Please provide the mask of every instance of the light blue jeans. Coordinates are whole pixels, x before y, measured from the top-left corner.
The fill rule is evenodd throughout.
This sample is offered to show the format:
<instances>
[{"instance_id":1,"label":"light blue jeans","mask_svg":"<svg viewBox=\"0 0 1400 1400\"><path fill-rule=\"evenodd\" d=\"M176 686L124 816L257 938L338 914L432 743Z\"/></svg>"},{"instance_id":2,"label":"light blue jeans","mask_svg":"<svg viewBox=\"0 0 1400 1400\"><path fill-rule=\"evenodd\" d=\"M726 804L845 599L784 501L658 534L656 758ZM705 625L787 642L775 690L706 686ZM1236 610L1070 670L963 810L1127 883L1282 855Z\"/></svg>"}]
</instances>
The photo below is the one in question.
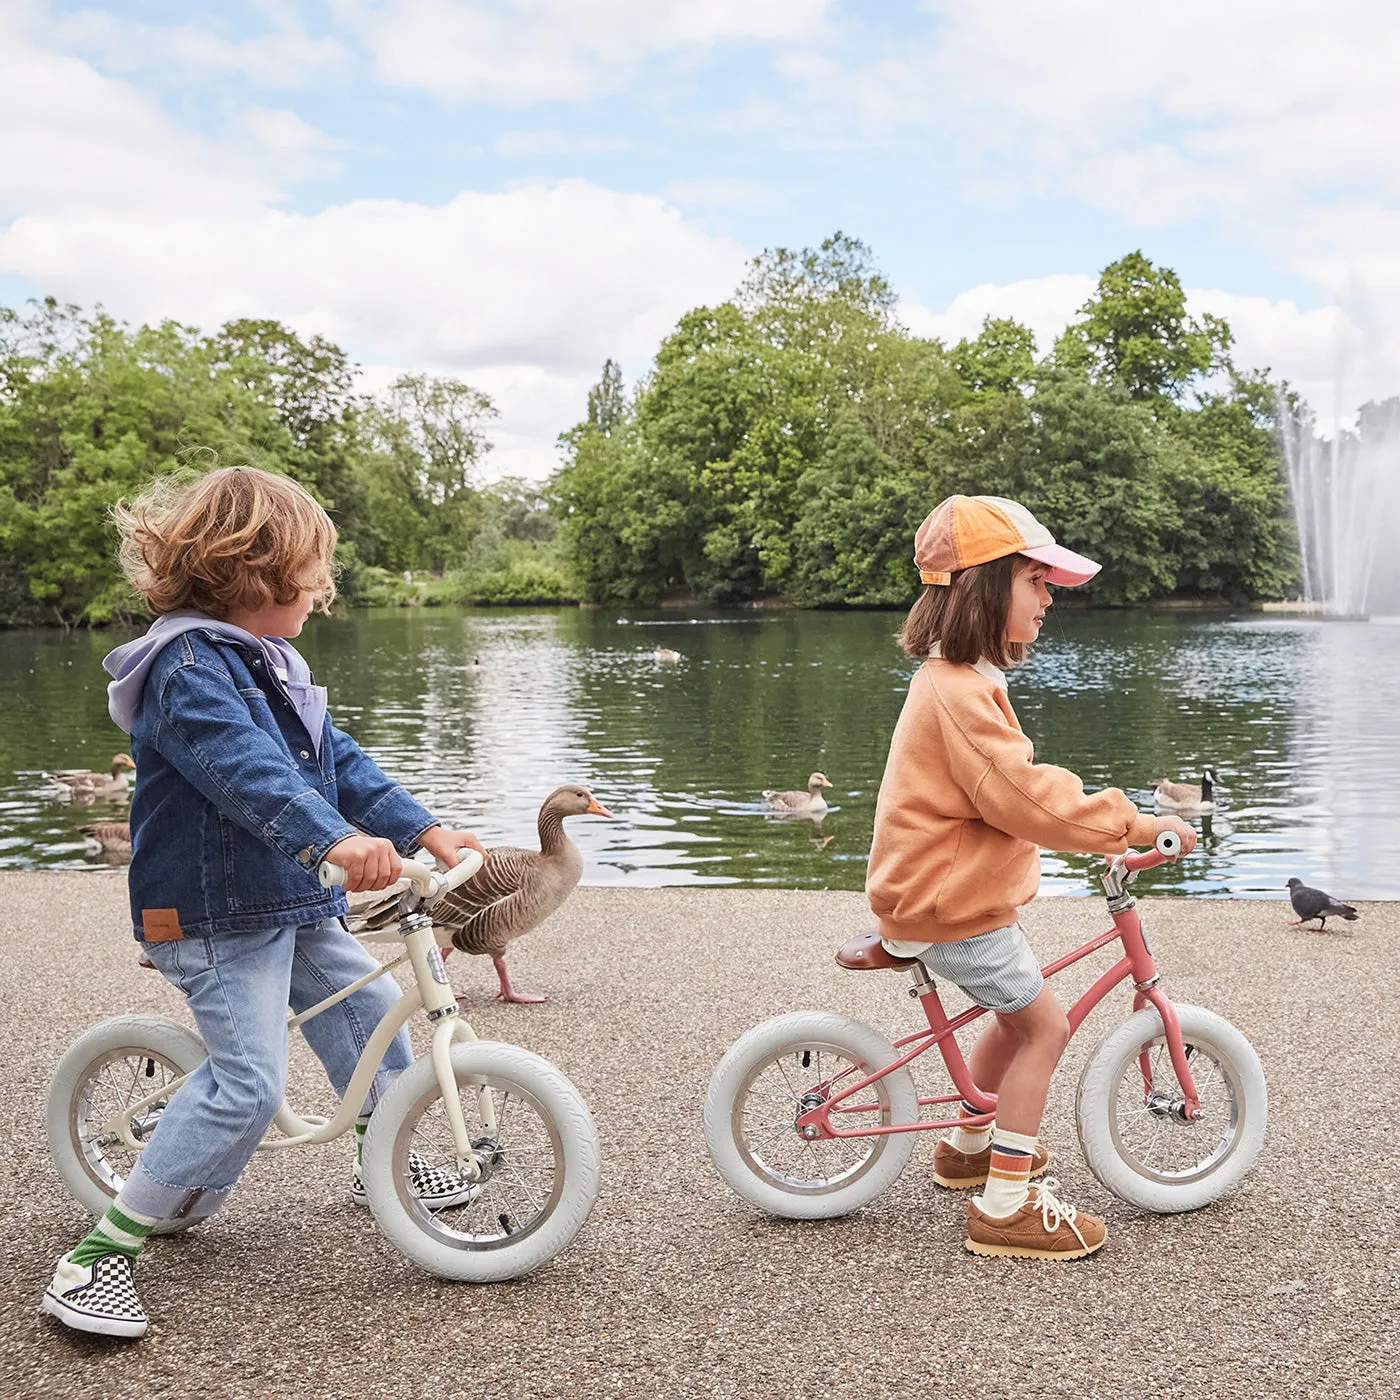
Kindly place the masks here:
<instances>
[{"instance_id":1,"label":"light blue jeans","mask_svg":"<svg viewBox=\"0 0 1400 1400\"><path fill-rule=\"evenodd\" d=\"M336 919L260 932L143 944L147 957L186 996L209 1056L173 1097L120 1194L129 1209L160 1220L204 1218L222 1206L283 1102L288 1064L287 1006L302 1011L380 966ZM337 1093L343 1095L373 1029L401 994L389 974L303 1024L302 1033L322 1063ZM384 1056L363 1110L368 1113L395 1077L413 1061L408 1035L401 1029Z\"/></svg>"}]
</instances>

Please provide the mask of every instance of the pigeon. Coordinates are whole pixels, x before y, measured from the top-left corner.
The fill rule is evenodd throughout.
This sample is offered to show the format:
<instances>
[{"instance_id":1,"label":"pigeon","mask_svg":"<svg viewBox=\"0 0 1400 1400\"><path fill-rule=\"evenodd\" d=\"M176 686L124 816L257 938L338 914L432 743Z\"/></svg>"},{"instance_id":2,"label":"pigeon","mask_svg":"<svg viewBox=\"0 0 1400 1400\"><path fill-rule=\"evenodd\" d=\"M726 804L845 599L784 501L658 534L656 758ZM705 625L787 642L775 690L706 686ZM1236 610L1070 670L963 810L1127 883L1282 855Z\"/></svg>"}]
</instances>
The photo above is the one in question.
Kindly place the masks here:
<instances>
[{"instance_id":1,"label":"pigeon","mask_svg":"<svg viewBox=\"0 0 1400 1400\"><path fill-rule=\"evenodd\" d=\"M1155 792L1155 805L1158 810L1174 812L1201 813L1214 811L1213 784L1218 781L1213 770L1206 768L1199 785L1177 782L1163 778L1155 780L1151 785Z\"/></svg>"},{"instance_id":2,"label":"pigeon","mask_svg":"<svg viewBox=\"0 0 1400 1400\"><path fill-rule=\"evenodd\" d=\"M1353 922L1358 916L1355 908L1336 900L1330 895L1318 889L1307 886L1295 876L1287 882L1293 909L1300 917L1289 924L1293 926L1309 923L1313 919L1320 919L1319 931L1325 929L1326 917L1338 917Z\"/></svg>"}]
</instances>

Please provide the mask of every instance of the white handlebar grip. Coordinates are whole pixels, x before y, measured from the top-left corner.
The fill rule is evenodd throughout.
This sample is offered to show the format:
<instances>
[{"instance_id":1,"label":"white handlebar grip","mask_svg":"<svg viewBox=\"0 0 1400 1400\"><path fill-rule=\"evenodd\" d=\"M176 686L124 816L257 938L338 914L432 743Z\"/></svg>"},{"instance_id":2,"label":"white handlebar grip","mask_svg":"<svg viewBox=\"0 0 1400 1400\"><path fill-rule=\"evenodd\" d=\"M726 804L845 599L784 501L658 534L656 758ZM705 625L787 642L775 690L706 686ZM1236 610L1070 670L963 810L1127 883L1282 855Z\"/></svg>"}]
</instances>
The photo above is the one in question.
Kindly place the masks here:
<instances>
[{"instance_id":1,"label":"white handlebar grip","mask_svg":"<svg viewBox=\"0 0 1400 1400\"><path fill-rule=\"evenodd\" d=\"M322 887L327 888L342 886L348 877L348 873L345 868L324 860L319 867L319 880Z\"/></svg>"},{"instance_id":2,"label":"white handlebar grip","mask_svg":"<svg viewBox=\"0 0 1400 1400\"><path fill-rule=\"evenodd\" d=\"M1181 853L1182 845L1182 839L1175 831L1165 830L1156 835L1155 847L1159 853L1166 857L1174 859Z\"/></svg>"}]
</instances>

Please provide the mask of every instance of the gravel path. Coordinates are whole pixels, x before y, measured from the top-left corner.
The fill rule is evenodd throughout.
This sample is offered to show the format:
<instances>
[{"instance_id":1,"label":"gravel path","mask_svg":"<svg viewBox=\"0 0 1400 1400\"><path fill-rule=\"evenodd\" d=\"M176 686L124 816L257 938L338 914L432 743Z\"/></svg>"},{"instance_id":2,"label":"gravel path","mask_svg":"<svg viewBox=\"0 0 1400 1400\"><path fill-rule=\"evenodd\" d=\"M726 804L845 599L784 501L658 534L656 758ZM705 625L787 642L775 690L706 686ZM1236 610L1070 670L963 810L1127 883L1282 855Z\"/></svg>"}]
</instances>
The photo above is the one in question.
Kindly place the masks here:
<instances>
[{"instance_id":1,"label":"gravel path","mask_svg":"<svg viewBox=\"0 0 1400 1400\"><path fill-rule=\"evenodd\" d=\"M50 1068L74 1035L100 1017L141 1008L187 1019L177 993L134 962L121 875L0 874L5 939L0 998L12 1024L0 1108L10 1126L0 1198L9 1261L0 1310L0 1394L6 1397L327 1396L845 1397L849 1396L1310 1397L1396 1395L1400 1109L1392 974L1400 905L1365 905L1360 921L1320 935L1286 927L1287 905L1147 897L1141 907L1170 994L1212 1006L1251 1036L1270 1076L1271 1126L1263 1158L1239 1193L1195 1215L1152 1217L1112 1199L1082 1165L1070 1104L1083 1059L1127 1011L1117 992L1072 1043L1052 1089L1045 1130L1067 1198L1107 1217L1111 1239L1098 1257L1066 1265L976 1259L962 1251L961 1199L931 1184L927 1136L897 1185L873 1206L845 1220L805 1225L763 1218L730 1194L711 1171L699 1133L699 1105L713 1064L744 1028L803 1006L847 1012L891 1034L914 1025L902 975L844 973L831 961L835 943L868 923L858 894L583 889L512 959L519 985L553 993L545 1007L496 1005L488 962L455 962L466 1010L482 1035L521 1043L558 1063L592 1106L605 1153L603 1196L577 1243L534 1278L503 1286L444 1285L400 1260L348 1198L346 1145L258 1156L226 1211L185 1237L157 1241L140 1268L151 1333L136 1345L85 1339L38 1315L37 1301L55 1258L85 1227L45 1156L41 1107ZM1049 958L1107 926L1099 901L1044 900L1026 921L1034 943ZM324 1108L329 1097L314 1061L297 1046L292 1093L299 1108ZM1062 975L1066 992L1085 987L1106 952Z\"/></svg>"}]
</instances>

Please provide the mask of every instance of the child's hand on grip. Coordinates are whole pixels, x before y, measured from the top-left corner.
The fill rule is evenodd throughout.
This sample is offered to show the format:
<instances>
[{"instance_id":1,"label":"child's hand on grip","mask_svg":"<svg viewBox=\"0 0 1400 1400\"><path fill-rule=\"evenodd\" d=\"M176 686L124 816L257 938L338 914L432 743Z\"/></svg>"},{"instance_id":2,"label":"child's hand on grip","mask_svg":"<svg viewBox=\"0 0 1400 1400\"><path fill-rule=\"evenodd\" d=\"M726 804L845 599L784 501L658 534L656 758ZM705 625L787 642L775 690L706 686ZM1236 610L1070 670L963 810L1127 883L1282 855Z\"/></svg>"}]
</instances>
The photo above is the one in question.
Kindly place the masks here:
<instances>
[{"instance_id":1,"label":"child's hand on grip","mask_svg":"<svg viewBox=\"0 0 1400 1400\"><path fill-rule=\"evenodd\" d=\"M399 878L402 867L400 856L390 840L362 835L345 838L330 849L324 859L329 863L343 867L347 873L343 888L348 892L374 891L386 888Z\"/></svg>"},{"instance_id":2,"label":"child's hand on grip","mask_svg":"<svg viewBox=\"0 0 1400 1400\"><path fill-rule=\"evenodd\" d=\"M484 856L486 852L475 835L469 832L439 827L430 828L419 835L418 840L420 846L441 861L449 868L455 867L459 860L457 852L464 848L473 849Z\"/></svg>"},{"instance_id":3,"label":"child's hand on grip","mask_svg":"<svg viewBox=\"0 0 1400 1400\"><path fill-rule=\"evenodd\" d=\"M1197 844L1198 835L1194 827L1177 816L1157 816L1155 819L1157 832L1170 831L1176 834L1182 841L1182 855L1189 855Z\"/></svg>"}]
</instances>

